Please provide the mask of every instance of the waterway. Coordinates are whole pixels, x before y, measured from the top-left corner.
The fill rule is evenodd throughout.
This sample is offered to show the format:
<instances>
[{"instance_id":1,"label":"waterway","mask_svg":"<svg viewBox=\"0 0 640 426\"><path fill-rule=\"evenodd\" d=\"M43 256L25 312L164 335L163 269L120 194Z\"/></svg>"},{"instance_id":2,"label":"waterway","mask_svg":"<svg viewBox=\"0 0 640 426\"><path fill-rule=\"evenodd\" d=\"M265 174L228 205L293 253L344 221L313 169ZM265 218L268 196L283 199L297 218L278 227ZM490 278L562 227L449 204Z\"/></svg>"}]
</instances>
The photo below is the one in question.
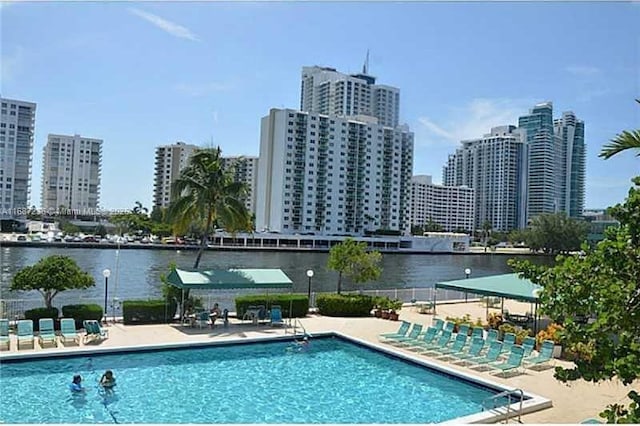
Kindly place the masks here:
<instances>
[{"instance_id":1,"label":"waterway","mask_svg":"<svg viewBox=\"0 0 640 426\"><path fill-rule=\"evenodd\" d=\"M42 247L0 247L0 299L14 299L43 300L38 292L9 292L11 278L23 267L34 264L43 257L55 254L67 255L73 258L81 268L95 277L96 286L83 291L65 291L56 297L56 306L65 303L78 303L79 299L98 301L104 297L104 287L103 269L110 269L111 275L108 282L109 300L116 297L122 300L155 298L161 296L161 274L168 272L169 264L174 263L179 267L192 268L197 251L128 249L124 250L81 248ZM343 290L433 287L436 282L465 278L464 269L471 268L471 277L478 277L513 272L506 262L513 256L495 254L382 254L382 273L379 280L356 286L347 280L343 282ZM314 272L311 284L314 292L330 292L336 289L338 276L336 272L327 269L328 253L278 251L206 251L199 266L204 269L249 268L280 268L292 279L294 292L306 293L309 285L306 271L311 268ZM551 263L551 258L540 256L520 256L519 259L529 259L536 263Z\"/></svg>"}]
</instances>

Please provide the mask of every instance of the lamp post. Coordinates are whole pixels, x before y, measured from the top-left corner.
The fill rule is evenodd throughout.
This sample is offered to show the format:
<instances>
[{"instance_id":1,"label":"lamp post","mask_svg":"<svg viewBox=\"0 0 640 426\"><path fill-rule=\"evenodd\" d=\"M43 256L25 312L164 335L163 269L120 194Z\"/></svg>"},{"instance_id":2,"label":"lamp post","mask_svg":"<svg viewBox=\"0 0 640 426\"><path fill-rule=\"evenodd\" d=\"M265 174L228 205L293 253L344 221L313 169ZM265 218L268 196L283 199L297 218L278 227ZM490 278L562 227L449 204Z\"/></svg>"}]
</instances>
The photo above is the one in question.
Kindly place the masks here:
<instances>
[{"instance_id":1,"label":"lamp post","mask_svg":"<svg viewBox=\"0 0 640 426\"><path fill-rule=\"evenodd\" d=\"M104 306L104 322L106 325L107 319L107 309L108 289L108 279L111 273L112 272L108 269L104 269L102 273L105 279L105 285Z\"/></svg>"},{"instance_id":2,"label":"lamp post","mask_svg":"<svg viewBox=\"0 0 640 426\"><path fill-rule=\"evenodd\" d=\"M471 270L470 268L466 268L464 271L466 279L468 279L469 278L471 274ZM468 294L469 293L465 292L465 303L467 303L468 299Z\"/></svg>"},{"instance_id":3,"label":"lamp post","mask_svg":"<svg viewBox=\"0 0 640 426\"><path fill-rule=\"evenodd\" d=\"M313 275L314 277L314 272L312 269L308 269L306 272L306 274L308 278L308 294L309 304L311 307L311 282Z\"/></svg>"}]
</instances>

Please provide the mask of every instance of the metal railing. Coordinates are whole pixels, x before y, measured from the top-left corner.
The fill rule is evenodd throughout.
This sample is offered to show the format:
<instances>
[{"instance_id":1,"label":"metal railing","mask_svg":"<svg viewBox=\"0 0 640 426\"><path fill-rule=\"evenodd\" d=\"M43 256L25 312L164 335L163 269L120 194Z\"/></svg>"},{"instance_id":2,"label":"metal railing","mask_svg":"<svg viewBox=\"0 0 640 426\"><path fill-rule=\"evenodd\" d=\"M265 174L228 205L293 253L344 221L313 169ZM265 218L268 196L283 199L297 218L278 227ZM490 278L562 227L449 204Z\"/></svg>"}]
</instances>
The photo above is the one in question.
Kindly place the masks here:
<instances>
[{"instance_id":1,"label":"metal railing","mask_svg":"<svg viewBox=\"0 0 640 426\"><path fill-rule=\"evenodd\" d=\"M492 410L497 408L496 402L499 398L506 397L508 398L508 403L506 407L506 412L505 417L501 420L504 420L506 424L511 417L511 413L512 397L514 393L520 393L520 400L519 409L515 412L517 415L517 421L522 424L521 419L523 403L524 399L524 393L522 389L516 388L518 389L507 390L494 395L490 397L486 398L482 401L482 410L485 411L487 407L486 404L488 402L493 402Z\"/></svg>"}]
</instances>

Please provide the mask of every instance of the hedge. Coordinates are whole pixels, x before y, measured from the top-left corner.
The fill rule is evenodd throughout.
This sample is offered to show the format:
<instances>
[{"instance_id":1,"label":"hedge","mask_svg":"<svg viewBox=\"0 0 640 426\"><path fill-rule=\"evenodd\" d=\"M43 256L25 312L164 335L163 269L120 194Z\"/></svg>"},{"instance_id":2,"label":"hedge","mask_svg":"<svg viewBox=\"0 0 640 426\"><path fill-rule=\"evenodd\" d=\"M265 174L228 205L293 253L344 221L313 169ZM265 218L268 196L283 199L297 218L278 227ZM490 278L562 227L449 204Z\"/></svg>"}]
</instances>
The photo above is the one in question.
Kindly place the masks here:
<instances>
[{"instance_id":1,"label":"hedge","mask_svg":"<svg viewBox=\"0 0 640 426\"><path fill-rule=\"evenodd\" d=\"M371 312L376 302L376 298L365 295L350 295L328 294L319 294L316 300L316 304L321 315L329 316L352 317L366 317L371 315Z\"/></svg>"},{"instance_id":2,"label":"hedge","mask_svg":"<svg viewBox=\"0 0 640 426\"><path fill-rule=\"evenodd\" d=\"M172 322L176 311L177 307L175 302L168 302L162 299L157 300L129 300L122 303L123 318L125 325L136 324L151 324L168 323Z\"/></svg>"},{"instance_id":3,"label":"hedge","mask_svg":"<svg viewBox=\"0 0 640 426\"><path fill-rule=\"evenodd\" d=\"M283 318L290 318L289 311L291 307L291 317L305 317L309 309L309 299L307 295L293 294L272 294L270 295L250 295L240 296L235 299L236 313L237 318L242 318L244 314L249 306L258 306L263 305L269 311L273 305L280 305Z\"/></svg>"},{"instance_id":4,"label":"hedge","mask_svg":"<svg viewBox=\"0 0 640 426\"><path fill-rule=\"evenodd\" d=\"M58 309L54 307L50 308L43 307L24 311L25 319L33 320L33 327L34 331L39 331L39 319L44 318L49 318L54 319L54 326L59 317L59 313Z\"/></svg>"},{"instance_id":5,"label":"hedge","mask_svg":"<svg viewBox=\"0 0 640 426\"><path fill-rule=\"evenodd\" d=\"M76 328L79 329L84 327L83 322L85 320L94 320L101 321L104 315L103 308L97 304L75 304L71 305L66 305L62 307L63 318L73 318L75 321Z\"/></svg>"}]
</instances>

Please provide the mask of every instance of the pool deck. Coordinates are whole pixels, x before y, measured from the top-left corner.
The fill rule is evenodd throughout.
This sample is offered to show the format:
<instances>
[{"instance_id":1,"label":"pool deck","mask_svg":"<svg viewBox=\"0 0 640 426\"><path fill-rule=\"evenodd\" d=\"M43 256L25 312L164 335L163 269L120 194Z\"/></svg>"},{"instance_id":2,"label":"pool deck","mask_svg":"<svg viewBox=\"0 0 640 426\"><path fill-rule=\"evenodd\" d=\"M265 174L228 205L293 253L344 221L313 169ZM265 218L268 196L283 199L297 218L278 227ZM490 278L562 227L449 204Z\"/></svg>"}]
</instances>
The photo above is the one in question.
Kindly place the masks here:
<instances>
[{"instance_id":1,"label":"pool deck","mask_svg":"<svg viewBox=\"0 0 640 426\"><path fill-rule=\"evenodd\" d=\"M522 422L530 424L559 423L578 423L585 418L594 417L609 403L628 403L626 396L633 386L623 386L617 379L596 384L579 381L567 385L559 382L553 378L553 368L537 371L527 369L525 374L504 378L485 372L473 370L421 355L431 362L515 388L519 388L553 400L553 407L522 416ZM61 351L67 352L97 348L108 348L192 342L221 342L227 340L248 339L291 334L293 328L271 327L267 324L254 325L247 321L243 322L233 319L226 328L221 325L211 328L190 328L177 325L150 325L126 326L120 323L108 325L109 338L76 345L42 348L36 342L35 349L23 347L17 352L15 336L11 336L11 351L0 351L0 356L20 354L43 354ZM309 333L336 331L355 338L378 344L379 333L396 331L400 323L376 318L340 318L311 315L299 321ZM461 316L468 312L472 318L485 317L485 307L476 301L467 303L438 304L436 317L444 319L448 316ZM430 326L433 314L420 314L416 308L405 306L400 312L400 319ZM507 300L504 307L515 313L528 311L530 305ZM556 361L556 365L571 366L570 362ZM412 355L417 353L398 348L398 352L405 352Z\"/></svg>"}]
</instances>

